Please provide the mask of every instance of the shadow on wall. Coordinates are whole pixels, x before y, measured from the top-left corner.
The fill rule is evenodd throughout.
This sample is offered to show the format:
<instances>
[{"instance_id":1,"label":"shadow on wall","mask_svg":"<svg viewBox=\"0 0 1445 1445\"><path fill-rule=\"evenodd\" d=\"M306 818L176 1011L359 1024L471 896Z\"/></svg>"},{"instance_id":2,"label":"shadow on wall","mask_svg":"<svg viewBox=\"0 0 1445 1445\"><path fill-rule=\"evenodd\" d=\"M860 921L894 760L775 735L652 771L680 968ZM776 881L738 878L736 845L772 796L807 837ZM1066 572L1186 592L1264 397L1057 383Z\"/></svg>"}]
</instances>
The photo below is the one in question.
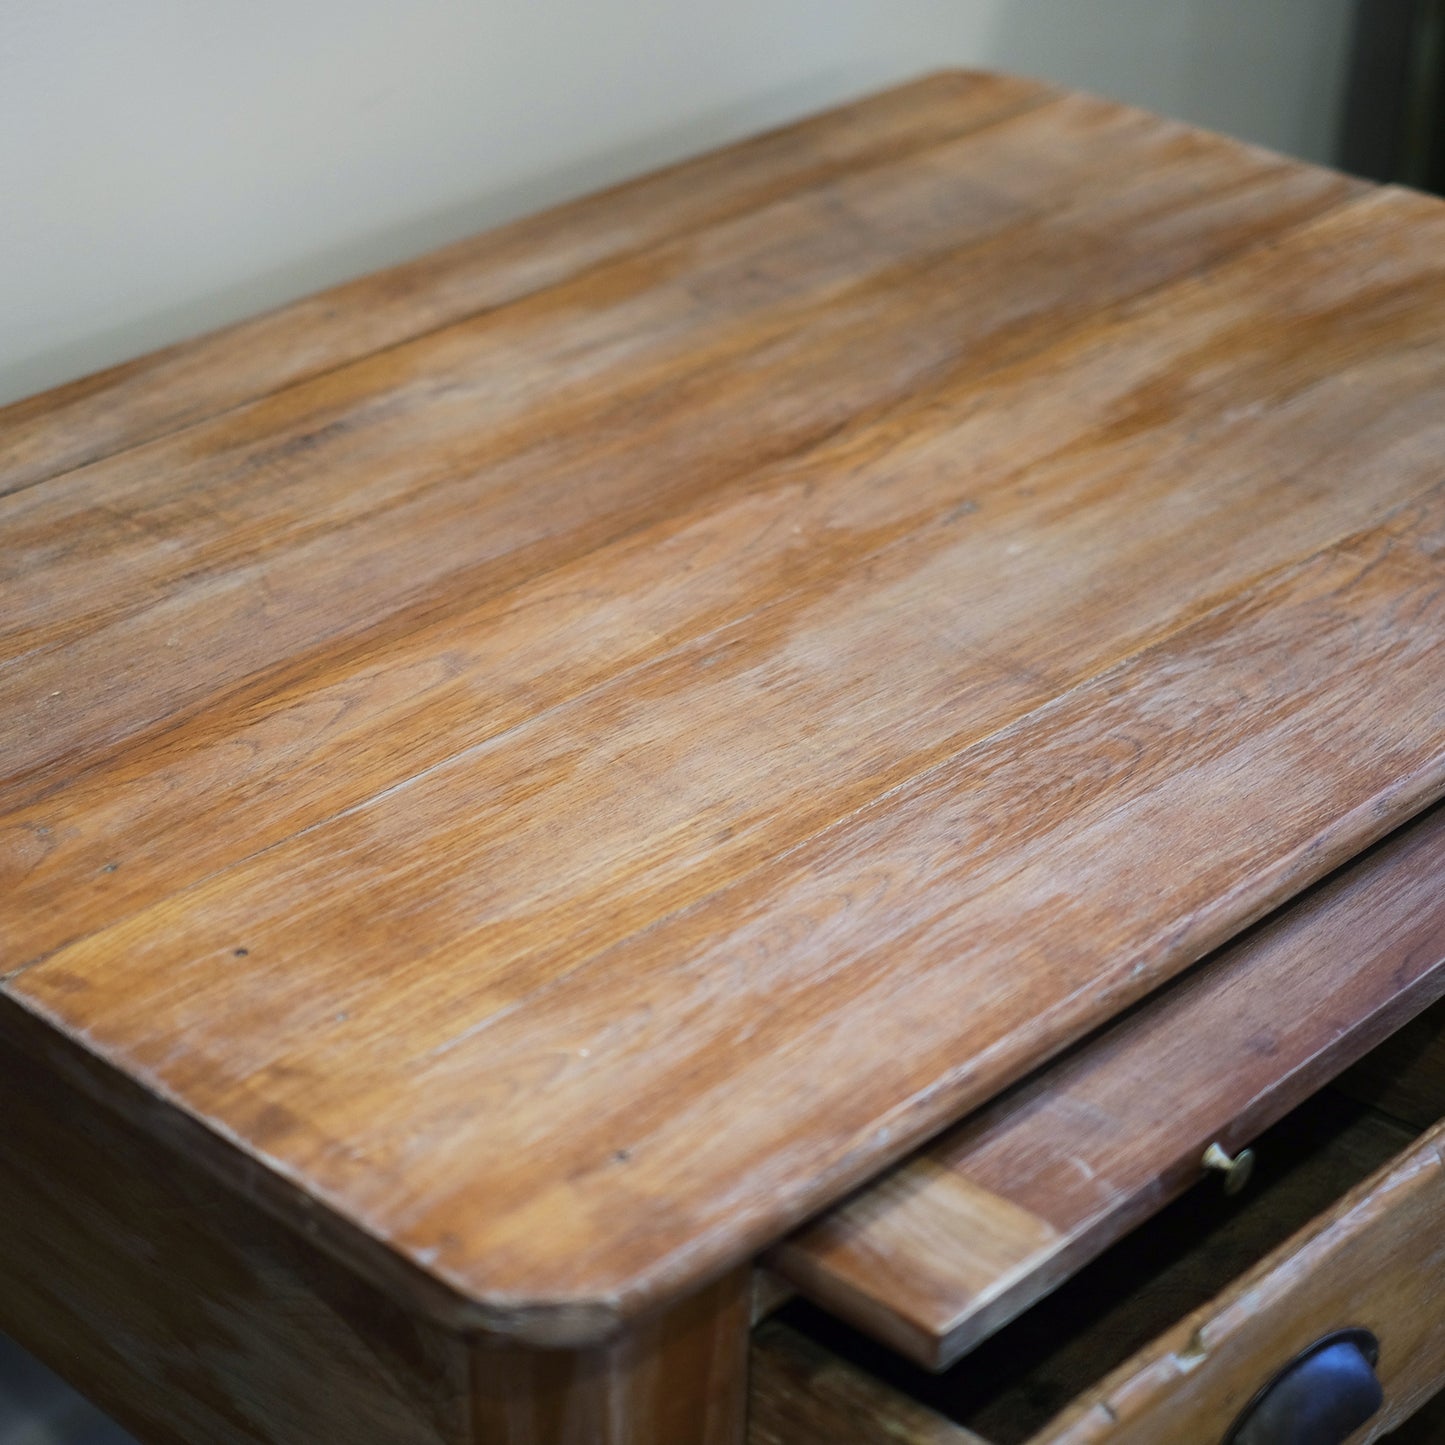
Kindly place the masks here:
<instances>
[{"instance_id":1,"label":"shadow on wall","mask_svg":"<svg viewBox=\"0 0 1445 1445\"><path fill-rule=\"evenodd\" d=\"M1000 64L1106 94L1320 162L1334 160L1351 28L1352 0L1067 0L1007 0L997 8L993 49Z\"/></svg>"}]
</instances>

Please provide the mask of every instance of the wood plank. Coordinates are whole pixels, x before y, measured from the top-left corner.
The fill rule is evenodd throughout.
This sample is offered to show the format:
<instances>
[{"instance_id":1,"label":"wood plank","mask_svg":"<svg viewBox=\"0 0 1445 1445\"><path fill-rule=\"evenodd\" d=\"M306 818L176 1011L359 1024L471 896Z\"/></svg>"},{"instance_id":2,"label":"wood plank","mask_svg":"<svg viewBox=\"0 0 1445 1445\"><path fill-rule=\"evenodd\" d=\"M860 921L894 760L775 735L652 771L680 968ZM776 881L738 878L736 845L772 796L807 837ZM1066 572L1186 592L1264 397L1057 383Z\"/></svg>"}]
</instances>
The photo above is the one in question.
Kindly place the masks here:
<instances>
[{"instance_id":1,"label":"wood plank","mask_svg":"<svg viewBox=\"0 0 1445 1445\"><path fill-rule=\"evenodd\" d=\"M174 438L0 502L0 562L7 601L0 628L10 665L0 664L0 789L45 787L135 735L166 730L184 710L244 703L246 684L265 690L326 668L331 653L385 644L658 521L886 409L1011 359L1115 301L1134 296L1340 200L1347 184L1097 101L1059 101L988 132L759 215L546 292L523 306L358 364Z\"/></svg>"},{"instance_id":2,"label":"wood plank","mask_svg":"<svg viewBox=\"0 0 1445 1445\"><path fill-rule=\"evenodd\" d=\"M636 428L639 410L666 411L654 395L662 385L685 398L700 384L695 367L761 360L807 322L838 344L839 304L863 307L877 320L879 287L891 307L905 306L910 289L941 289L927 270L981 241L1079 202L1078 180L1109 182L1109 158L1121 151L1145 172L1106 192L1145 218L1213 200L1251 180L1284 179L1309 214L1349 189L1324 173L1298 169L1106 102L1065 97L1014 121L811 191L548 289L522 304L372 357L131 457L69 477L33 496L0 506L12 546L31 548L47 565L42 578L18 566L2 636L28 648L46 643L60 622L76 627L84 613L74 598L57 618L53 591L63 583L103 591L111 615L155 589L282 541L336 528L451 479L488 494L470 473L534 450L573 420L595 428L622 409ZM1085 204L1095 220L1108 213L1107 201L1091 197ZM174 537L168 550L148 545L159 528ZM544 448L538 461L556 468L566 459ZM603 437L586 437L594 469ZM80 514L89 522L81 536L71 535Z\"/></svg>"},{"instance_id":3,"label":"wood plank","mask_svg":"<svg viewBox=\"0 0 1445 1445\"><path fill-rule=\"evenodd\" d=\"M819 306L882 279L903 261L919 264L1021 219L1026 208L986 178L995 171L994 146L965 141L977 163L960 165L951 146L784 200L713 230L656 248L537 294L517 306L374 355L156 446L59 479L41 492L0 502L12 555L11 601L0 634L15 648L43 647L90 621L86 591L105 599L94 615L125 614L176 583L284 543L324 534L453 482L486 497L485 472L555 436L570 417L596 428L620 408L635 416L661 384L681 393L697 365L761 351ZM1092 129L1077 115L1047 129L1065 136ZM57 588L83 589L66 607L55 607ZM543 447L541 461L556 468L566 460ZM602 437L593 435L587 454L596 466ZM168 549L153 546L157 530L174 538Z\"/></svg>"},{"instance_id":4,"label":"wood plank","mask_svg":"<svg viewBox=\"0 0 1445 1445\"><path fill-rule=\"evenodd\" d=\"M1289 258L1266 251L1115 322L958 388L800 461L763 471L741 494L718 497L400 639L378 638L318 676L311 665L252 698L227 699L67 781L30 783L40 798L3 816L0 879L17 906L0 919L0 968L7 972L420 772L525 725L480 761L494 776L533 775L550 752L569 771L573 742L644 677L675 690L702 681L744 696L720 708L721 725L749 730L717 748L748 746L757 657L741 645L759 620L771 622L782 666L798 668L786 638L820 618L808 672L847 706L824 733L816 696L800 698L811 733L780 720L801 797L781 799L782 751L738 763L763 771L759 798L794 835L831 806L839 785L876 789L905 774L921 749L946 750L962 728L994 725L1278 563L1281 548L1308 550L1380 515L1433 477L1438 416L1430 388L1445 359L1417 346L1341 375L1382 330L1398 327L1402 277L1417 296L1400 337L1445 322L1439 246L1428 230L1381 275L1367 263L1379 215L1360 205L1300 234ZM74 705L75 693L117 676L149 708L194 679L165 631L147 627L140 655L174 657L157 686L154 661L138 667L120 629L104 629L45 668L33 659L12 671L13 716L41 748L57 748L64 730L109 726L109 709ZM1233 347L1238 368L1179 400L1165 425L1153 426L1161 386L1186 391L1201 347ZM928 664L893 647L894 610L918 617ZM734 826L733 855L752 841L737 825L743 774L737 771L717 827ZM1018 640L1034 649L1030 671L1010 676L1006 655ZM1293 479L1262 501L1261 466ZM1295 357L1279 342L1285 326L1314 341ZM678 698L678 727L690 732L696 701ZM474 808L452 787L467 832L478 826ZM1088 523L1065 506L1071 496L1091 508ZM619 880L611 879L602 906L613 915ZM602 684L603 695L545 715ZM1087 441L1088 461L1073 460L1068 443ZM858 747L866 707L873 749ZM248 645L263 648L275 634L254 629ZM897 754L880 778L879 749ZM1335 289L1350 287L1347 317Z\"/></svg>"},{"instance_id":5,"label":"wood plank","mask_svg":"<svg viewBox=\"0 0 1445 1445\"><path fill-rule=\"evenodd\" d=\"M770 1265L814 1300L931 1369L949 1365L1201 1176L1201 1154L1212 1140L1238 1149L1445 991L1445 812L1438 808L1220 952L1127 1017L940 1139L889 1177L771 1252Z\"/></svg>"},{"instance_id":6,"label":"wood plank","mask_svg":"<svg viewBox=\"0 0 1445 1445\"><path fill-rule=\"evenodd\" d=\"M858 1445L987 1445L979 1437L847 1364L787 1326L775 1324L758 1331L753 1350L748 1445Z\"/></svg>"},{"instance_id":7,"label":"wood plank","mask_svg":"<svg viewBox=\"0 0 1445 1445\"><path fill-rule=\"evenodd\" d=\"M600 953L544 974L488 974L490 935L483 929L470 955L454 941L449 973L426 967L400 977L377 946L437 914L366 915L388 884L386 857L329 848L348 906L326 925L324 877L288 875L274 853L65 951L12 982L13 993L66 1029L82 1017L87 1046L195 1111L471 1300L488 1327L569 1344L724 1259L744 1257L972 1104L1135 999L1431 802L1445 784L1438 703L1445 666L1445 598L1436 551L1445 515L1439 493L1390 522L1258 586L709 898ZM1382 714L1373 699L1388 684L1393 706Z\"/></svg>"},{"instance_id":8,"label":"wood plank","mask_svg":"<svg viewBox=\"0 0 1445 1445\"><path fill-rule=\"evenodd\" d=\"M1445 1282L1445 1248L1438 1222L1445 1199L1445 1160L1441 1153L1445 1126L1432 1131L1401 1158L1361 1184L1329 1214L1311 1224L1212 1303L1193 1313L1038 1435L1030 1445L1128 1445L1193 1445L1201 1439L1221 1438L1256 1390L1299 1352L1332 1329L1346 1326L1369 1329L1381 1340L1379 1372L1385 1393L1385 1408L1353 1439L1366 1445L1410 1417L1445 1381L1445 1318L1438 1305Z\"/></svg>"},{"instance_id":9,"label":"wood plank","mask_svg":"<svg viewBox=\"0 0 1445 1445\"><path fill-rule=\"evenodd\" d=\"M310 296L275 311L0 409L0 495L170 432L370 354L507 304L593 267L758 208L801 188L816 187L1001 119L1048 99L1050 89L1031 81L977 72L950 70L753 138Z\"/></svg>"}]
</instances>

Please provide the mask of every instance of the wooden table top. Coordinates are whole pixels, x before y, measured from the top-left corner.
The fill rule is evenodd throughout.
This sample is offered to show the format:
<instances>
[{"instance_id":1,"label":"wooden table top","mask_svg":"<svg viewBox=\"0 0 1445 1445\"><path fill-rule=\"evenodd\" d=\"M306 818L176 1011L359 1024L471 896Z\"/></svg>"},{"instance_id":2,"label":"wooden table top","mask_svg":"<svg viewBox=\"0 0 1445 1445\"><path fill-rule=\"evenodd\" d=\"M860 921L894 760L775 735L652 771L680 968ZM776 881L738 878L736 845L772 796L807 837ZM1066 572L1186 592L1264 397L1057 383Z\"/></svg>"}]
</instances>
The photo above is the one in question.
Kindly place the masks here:
<instances>
[{"instance_id":1,"label":"wooden table top","mask_svg":"<svg viewBox=\"0 0 1445 1445\"><path fill-rule=\"evenodd\" d=\"M948 73L762 137L0 412L0 957L7 1010L114 1098L440 1316L542 1342L581 1343L735 1265L1439 796L1445 787L1445 204L1360 183L1105 102L1004 78Z\"/></svg>"}]
</instances>

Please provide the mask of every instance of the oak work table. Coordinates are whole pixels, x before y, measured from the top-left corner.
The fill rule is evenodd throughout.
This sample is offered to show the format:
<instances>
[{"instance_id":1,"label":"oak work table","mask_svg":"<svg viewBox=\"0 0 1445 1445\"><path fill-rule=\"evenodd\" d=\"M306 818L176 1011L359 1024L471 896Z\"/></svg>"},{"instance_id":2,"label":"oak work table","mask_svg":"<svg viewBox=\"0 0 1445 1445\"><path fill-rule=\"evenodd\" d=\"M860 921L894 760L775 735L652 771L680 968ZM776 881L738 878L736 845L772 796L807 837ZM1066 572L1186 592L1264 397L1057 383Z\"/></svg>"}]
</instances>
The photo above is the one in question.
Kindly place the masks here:
<instances>
[{"instance_id":1,"label":"oak work table","mask_svg":"<svg viewBox=\"0 0 1445 1445\"><path fill-rule=\"evenodd\" d=\"M778 1325L749 1334L756 1266L932 1369L951 1363L1196 1179L1204 1143L1237 1148L1440 996L1445 769L1445 208L1106 102L999 76L943 73L588 198L0 411L0 1324L149 1442L210 1445L731 1445L847 1438L891 1390L894 1440L979 1439L881 1380L838 1375ZM1428 1142L1317 1227L1310 1248L1387 1268L1437 1174ZM1047 1199L990 1143L1077 1094L1074 1119L1117 1119L1194 1069L1192 1092L1164 1121L1031 1149ZM1134 1385L1049 1440L1165 1440L1158 1415L1129 1435ZM1057 1163L1087 1151L1110 1194L1064 1218ZM901 1207L962 1212L921 1251L888 1222ZM1372 1321L1387 1401L1409 1349ZM1268 1349L1218 1397L1232 1414L1268 1374ZM1275 1031L1240 1033L1235 977ZM1278 1314L1278 1340L1325 1317L1321 1302Z\"/></svg>"}]
</instances>

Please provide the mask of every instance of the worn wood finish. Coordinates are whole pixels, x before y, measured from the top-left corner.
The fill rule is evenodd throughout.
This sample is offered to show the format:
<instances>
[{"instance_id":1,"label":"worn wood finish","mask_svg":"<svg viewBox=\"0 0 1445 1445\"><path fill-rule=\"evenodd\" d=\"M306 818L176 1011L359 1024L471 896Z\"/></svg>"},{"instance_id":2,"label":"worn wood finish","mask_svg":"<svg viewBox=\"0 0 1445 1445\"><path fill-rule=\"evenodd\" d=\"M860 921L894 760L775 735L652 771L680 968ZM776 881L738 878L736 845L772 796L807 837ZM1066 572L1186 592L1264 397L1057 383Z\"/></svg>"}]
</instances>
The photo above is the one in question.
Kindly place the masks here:
<instances>
[{"instance_id":1,"label":"worn wood finish","mask_svg":"<svg viewBox=\"0 0 1445 1445\"><path fill-rule=\"evenodd\" d=\"M1209 1305L1191 1315L1040 1433L1030 1445L1129 1445L1185 1445L1220 1438L1257 1389L1301 1350L1336 1327L1355 1326L1371 1329L1382 1343L1378 1372L1386 1393L1383 1411L1351 1444L1366 1445L1409 1417L1445 1382L1445 1313L1439 1305L1445 1286L1445 1238L1438 1225L1445 1202L1444 1124L1356 1190Z\"/></svg>"},{"instance_id":2,"label":"worn wood finish","mask_svg":"<svg viewBox=\"0 0 1445 1445\"><path fill-rule=\"evenodd\" d=\"M819 187L1038 105L1052 93L1039 83L983 73L946 72L731 146L295 302L285 308L0 409L0 491L12 490L149 440L367 355L506 305L599 265L762 206L796 191Z\"/></svg>"},{"instance_id":3,"label":"worn wood finish","mask_svg":"<svg viewBox=\"0 0 1445 1445\"><path fill-rule=\"evenodd\" d=\"M748 1445L899 1445L988 1445L976 1435L893 1390L785 1326L773 1324L758 1331L752 1354Z\"/></svg>"},{"instance_id":4,"label":"worn wood finish","mask_svg":"<svg viewBox=\"0 0 1445 1445\"><path fill-rule=\"evenodd\" d=\"M506 312L375 358L0 503L6 591L0 646L28 658L24 675L0 670L0 798L12 807L65 785L78 763L110 773L176 749L176 723L283 719L292 739L299 705L315 730L344 688L343 731L377 755L353 771L367 786L282 818L247 819L251 850L364 797L379 778L426 766L791 594L804 568L815 584L960 506L956 476L937 477L918 499L879 499L894 448L950 430L932 395L964 411L983 377L1109 308L1342 199L1346 182L1231 148L1103 103L1070 98L823 192L785 200L706 234L553 288ZM678 559L722 548L737 571L678 574ZM644 603L644 617L624 606L621 637L597 623L597 597ZM1047 455L1062 438L1039 435L997 461ZM1106 407L1128 389L1101 373L1092 401ZM248 782L274 799L285 785L253 765ZM873 459L858 487L831 484ZM559 631L564 645L556 667L542 665ZM394 688L424 704L399 714ZM254 749L225 746L228 770ZM527 596L550 576L566 590ZM1240 322L1216 310L1205 327Z\"/></svg>"},{"instance_id":5,"label":"worn wood finish","mask_svg":"<svg viewBox=\"0 0 1445 1445\"><path fill-rule=\"evenodd\" d=\"M0 947L18 965L366 798L377 778L446 762L461 734L480 743L562 704L545 745L554 751L588 721L577 696L609 675L649 666L660 682L709 648L729 647L750 602L802 609L802 623L830 608L837 568L881 553L890 601L944 612L951 568L978 569L967 605L985 606L1011 576L1024 582L997 624L1023 629L1046 603L1065 680L1122 644L1088 637L1086 620L1069 618L1067 597L1048 598L1046 568L1070 568L1073 580L1093 583L1104 620L1145 632L1267 564L1282 539L1324 541L1385 508L1417 484L1427 453L1372 488L1293 486L1266 510L1245 511L1257 482L1236 435L1214 436L1187 464L1207 472L1212 485L1190 500L1171 498L1159 533L1141 530L1111 585L1068 552L1075 528L1016 471L1050 442L1035 424L1060 387L1079 380L1043 364L1028 376L1019 416L928 427L918 456L898 458L895 445L927 418L909 414L867 445L874 456L857 492L825 485L838 468L861 466L858 442L765 478L763 487L656 526L406 637L376 640L321 679L303 673L257 701L223 700L193 719L176 718L75 778L29 780L30 801L7 811L4 877L18 905L0 923ZM158 707L197 684L198 668L168 663L161 679L125 670L125 626L36 657L12 675L12 757L30 748L52 753L115 724L115 713L66 709L82 677L123 710ZM929 658L937 673L867 693L873 751L854 764L876 774L875 751L899 734L896 719L927 709L925 741L949 737L948 690L966 664L941 630ZM1121 330L1144 348L1131 362L1123 334L1077 361L1090 375L1068 424L1081 430L1173 355L1166 321L1144 319ZM1027 567L995 545L994 531L959 534L977 500L958 501L957 478L929 452L953 445L978 449L980 473L998 474L1000 525L1012 536L1033 530L1040 551ZM1412 421L1410 400L1393 405L1384 389L1339 407L1320 444L1339 449ZM1049 678L979 678L977 706L1015 708L1048 695ZM1133 525L1160 492L1145 474L1101 503L1096 525ZM1186 309L1212 330L1238 324L1238 299L1199 298ZM145 623L140 639L161 658L183 650L188 633L157 632L165 619ZM40 683L42 727L29 722L20 689ZM889 619L875 608L854 649L868 648ZM855 612L877 598L864 576L853 589ZM1111 469L1136 463L1126 442L1105 463ZM1187 524L1209 529L1213 554L1196 546ZM1324 452L1288 457L1281 446L1280 465L1307 466ZM251 630L245 646L263 648L275 632ZM178 827L188 834L183 855L165 845ZM1155 570L1160 546L1168 547L1169 575ZM58 913L48 901L63 890L70 906ZM1217 399L1195 407L1201 428ZM1339 356L1321 349L1322 370ZM854 668L875 665L865 651Z\"/></svg>"},{"instance_id":6,"label":"worn wood finish","mask_svg":"<svg viewBox=\"0 0 1445 1445\"><path fill-rule=\"evenodd\" d=\"M978 1409L963 1412L970 1426L998 1445L1021 1445L1049 1427L1061 1412L1094 1393L1112 1373L1147 1350L1186 1317L1215 1303L1239 1281L1337 1206L1352 1188L1398 1159L1415 1141L1409 1130L1367 1111L1358 1111L1327 1091L1299 1108L1263 1136L1255 1186L1238 1200L1206 1187L1191 1191L1145 1224L950 1372L960 1384L991 1368L1008 1382Z\"/></svg>"},{"instance_id":7,"label":"worn wood finish","mask_svg":"<svg viewBox=\"0 0 1445 1445\"><path fill-rule=\"evenodd\" d=\"M752 1275L741 1271L596 1350L539 1352L467 1338L415 1315L193 1163L185 1153L130 1124L21 1049L33 1033L8 1004L0 1041L0 1074L5 1084L5 1125L0 1137L0 1329L71 1379L146 1445L538 1445L740 1445L744 1432Z\"/></svg>"},{"instance_id":8,"label":"worn wood finish","mask_svg":"<svg viewBox=\"0 0 1445 1445\"><path fill-rule=\"evenodd\" d=\"M619 1350L618 1328L696 1292L1434 800L1445 786L1441 438L1445 425L1445 206L1381 192L1097 100L996 91L980 112L963 83L952 128L694 219L605 264L572 267L497 310L398 344L0 499L6 597L0 677L0 940L8 997L189 1123L195 1156L433 1318L559 1348Z\"/></svg>"},{"instance_id":9,"label":"worn wood finish","mask_svg":"<svg viewBox=\"0 0 1445 1445\"><path fill-rule=\"evenodd\" d=\"M579 967L551 971L549 988L521 1008L537 975L503 973L479 993L477 976L456 968L487 1028L468 1025L432 967L420 999L373 952L388 938L396 879L366 813L338 820L350 840L337 847L321 828L298 838L299 869L279 850L75 946L17 979L13 993L53 1013L84 1006L92 1047L127 1036L133 1065L319 1187L445 1278L486 1275L495 1326L527 1328L532 1312L588 1329L587 1303L630 1289L645 1294L717 1262L723 1222L739 1250L879 1158L854 1143L876 1130L877 1095L903 1097L926 1080L933 1110L968 1104L1049 1047L1099 1020L1346 857L1438 793L1437 712L1445 626L1431 543L1445 512L1437 497L1250 591L1014 727L985 740L794 851L782 862ZM1018 989L1017 922L1048 896L1052 946L1029 993ZM553 1187L568 1199L569 1249L541 1245L528 1216L554 1210ZM1032 804L1064 766L1074 774L1068 810L1043 820ZM811 1018L822 1007L869 1019L869 1028L819 1040ZM1192 837L1179 832L1179 757L1190 758ZM286 1039L281 1058L234 1050L245 1037ZM420 785L442 801L476 795L445 776ZM431 878L456 855L432 832ZM538 1128L558 1174L536 1178ZM351 871L342 912L333 885L342 859ZM729 1193L750 1170L760 1171L752 1198ZM699 1070L707 1055L727 1061L715 1080ZM359 1044L365 1072L337 1066ZM1372 699L1389 687L1394 707L1382 718ZM1360 688L1355 710L1340 705L1343 684ZM1240 799L1229 782L1244 773L1256 787ZM411 802L403 789L381 799L383 808ZM483 1186L493 1207L479 1217L474 1201ZM899 947L922 929L927 950ZM323 942L335 926L334 972ZM747 976L723 960L752 958Z\"/></svg>"},{"instance_id":10,"label":"worn wood finish","mask_svg":"<svg viewBox=\"0 0 1445 1445\"><path fill-rule=\"evenodd\" d=\"M951 1132L889 1176L771 1252L770 1265L813 1299L930 1368L945 1367L1199 1177L1207 1144L1238 1149L1445 991L1445 811L1438 807L1112 1026ZM1397 1072L1395 1040L1368 1062L1372 1080ZM1439 1092L1431 1122L1445 1112L1445 1091Z\"/></svg>"},{"instance_id":11,"label":"worn wood finish","mask_svg":"<svg viewBox=\"0 0 1445 1445\"><path fill-rule=\"evenodd\" d=\"M1410 1131L1325 1089L1260 1137L1258 1167L1251 1189L1235 1199L1208 1185L1186 1192L944 1373L926 1371L805 1305L789 1318L827 1347L910 1397L956 1420L997 1445L1024 1445L1069 1407L1190 1314L1208 1305L1291 1238L1334 1208L1353 1187L1396 1159L1415 1142Z\"/></svg>"},{"instance_id":12,"label":"worn wood finish","mask_svg":"<svg viewBox=\"0 0 1445 1445\"><path fill-rule=\"evenodd\" d=\"M0 1151L0 1329L72 1381L147 1445L476 1445L471 1416L468 1346L350 1275L315 1246L162 1144L93 1101L17 1050L8 1036L0 1047L5 1104Z\"/></svg>"}]
</instances>

